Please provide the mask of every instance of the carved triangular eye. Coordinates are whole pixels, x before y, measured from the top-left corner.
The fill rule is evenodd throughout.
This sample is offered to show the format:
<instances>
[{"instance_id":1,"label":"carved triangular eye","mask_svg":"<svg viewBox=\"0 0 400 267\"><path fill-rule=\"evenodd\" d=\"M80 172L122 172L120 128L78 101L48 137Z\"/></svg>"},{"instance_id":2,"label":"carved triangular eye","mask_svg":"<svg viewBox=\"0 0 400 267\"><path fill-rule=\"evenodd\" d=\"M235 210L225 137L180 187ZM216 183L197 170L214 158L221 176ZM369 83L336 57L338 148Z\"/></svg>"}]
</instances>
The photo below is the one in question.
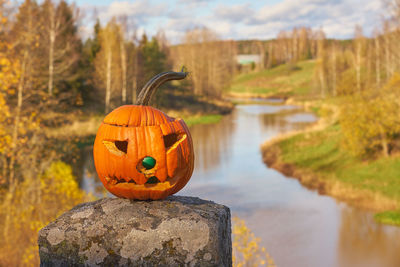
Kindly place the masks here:
<instances>
[{"instance_id":1,"label":"carved triangular eye","mask_svg":"<svg viewBox=\"0 0 400 267\"><path fill-rule=\"evenodd\" d=\"M165 147L167 150L174 146L177 146L183 139L186 135L187 134L174 133L173 133L163 136L164 143Z\"/></svg>"},{"instance_id":2,"label":"carved triangular eye","mask_svg":"<svg viewBox=\"0 0 400 267\"><path fill-rule=\"evenodd\" d=\"M122 156L127 154L128 141L119 141L117 140L113 141L107 140L103 140L102 142L109 151L114 154L118 156Z\"/></svg>"}]
</instances>

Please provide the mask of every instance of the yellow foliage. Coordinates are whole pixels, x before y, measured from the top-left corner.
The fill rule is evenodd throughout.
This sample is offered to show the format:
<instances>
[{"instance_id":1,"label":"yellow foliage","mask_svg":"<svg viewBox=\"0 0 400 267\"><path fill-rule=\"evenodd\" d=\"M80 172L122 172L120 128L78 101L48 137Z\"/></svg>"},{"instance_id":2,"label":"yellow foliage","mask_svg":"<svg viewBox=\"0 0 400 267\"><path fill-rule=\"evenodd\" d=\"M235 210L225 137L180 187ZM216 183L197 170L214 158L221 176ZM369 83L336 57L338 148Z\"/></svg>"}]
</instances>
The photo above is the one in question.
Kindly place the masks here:
<instances>
[{"instance_id":1,"label":"yellow foliage","mask_svg":"<svg viewBox=\"0 0 400 267\"><path fill-rule=\"evenodd\" d=\"M269 254L264 247L260 247L260 239L256 237L246 225L244 221L234 216L233 221L233 266L238 267L252 267L263 266L274 267L276 266L273 259Z\"/></svg>"},{"instance_id":2,"label":"yellow foliage","mask_svg":"<svg viewBox=\"0 0 400 267\"><path fill-rule=\"evenodd\" d=\"M10 49L10 45L0 40L0 154L3 154L10 146L11 138L10 133L10 129L8 121L10 118L10 112L7 104L5 100L5 95L11 93L17 85L19 80L20 74L20 68L19 61L15 59L11 60L9 51ZM5 24L7 20L5 18L0 19L0 24Z\"/></svg>"},{"instance_id":3,"label":"yellow foliage","mask_svg":"<svg viewBox=\"0 0 400 267\"><path fill-rule=\"evenodd\" d=\"M385 155L388 155L390 146L400 133L400 75L396 74L384 87L378 90L367 90L359 95L352 96L346 104L342 107L340 119L340 123L344 138L343 139L344 146L356 155L363 155L372 152L379 151L383 151Z\"/></svg>"},{"instance_id":4,"label":"yellow foliage","mask_svg":"<svg viewBox=\"0 0 400 267\"><path fill-rule=\"evenodd\" d=\"M8 45L4 43L0 42L0 90L4 92L8 92L9 90L13 90L13 88L15 88L18 83L20 76L20 66L19 61L15 59L11 59L10 56L9 49L10 51L9 45Z\"/></svg>"},{"instance_id":5,"label":"yellow foliage","mask_svg":"<svg viewBox=\"0 0 400 267\"><path fill-rule=\"evenodd\" d=\"M62 161L58 161L53 163L40 179L41 183L41 192L47 199L54 198L54 200L58 199L58 204L62 207L70 206L75 205L80 202L83 198L84 194L79 188L77 183L72 173L72 167ZM60 195L62 197L60 200Z\"/></svg>"},{"instance_id":6,"label":"yellow foliage","mask_svg":"<svg viewBox=\"0 0 400 267\"><path fill-rule=\"evenodd\" d=\"M7 119L9 118L10 114L3 95L4 94L0 93L0 154L4 153L6 149L10 146L11 141L11 137L9 133L9 131L7 131Z\"/></svg>"},{"instance_id":7,"label":"yellow foliage","mask_svg":"<svg viewBox=\"0 0 400 267\"><path fill-rule=\"evenodd\" d=\"M12 204L8 209L5 206L0 212L0 218L6 217L4 213L7 209L11 216L11 220L9 224L9 233L0 232L0 234L7 234L0 239L0 266L38 266L39 263L37 241L37 235L39 230L62 213L80 203L89 200L85 194L79 187L73 175L71 166L61 161L57 161L52 163L48 169L37 178L26 179L18 185L13 197ZM4 230L3 220L0 220L0 228Z\"/></svg>"}]
</instances>

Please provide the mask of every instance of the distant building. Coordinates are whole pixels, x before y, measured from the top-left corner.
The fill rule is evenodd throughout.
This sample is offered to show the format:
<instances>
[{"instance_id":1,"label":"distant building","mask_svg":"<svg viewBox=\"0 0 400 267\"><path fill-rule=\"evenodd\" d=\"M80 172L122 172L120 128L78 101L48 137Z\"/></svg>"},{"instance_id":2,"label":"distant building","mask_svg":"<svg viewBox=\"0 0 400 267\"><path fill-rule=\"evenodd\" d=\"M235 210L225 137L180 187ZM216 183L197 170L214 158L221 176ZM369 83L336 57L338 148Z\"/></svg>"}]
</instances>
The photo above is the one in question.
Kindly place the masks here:
<instances>
[{"instance_id":1,"label":"distant building","mask_svg":"<svg viewBox=\"0 0 400 267\"><path fill-rule=\"evenodd\" d=\"M261 60L261 58L259 54L240 54L236 56L236 60L238 64L243 65L259 64Z\"/></svg>"}]
</instances>

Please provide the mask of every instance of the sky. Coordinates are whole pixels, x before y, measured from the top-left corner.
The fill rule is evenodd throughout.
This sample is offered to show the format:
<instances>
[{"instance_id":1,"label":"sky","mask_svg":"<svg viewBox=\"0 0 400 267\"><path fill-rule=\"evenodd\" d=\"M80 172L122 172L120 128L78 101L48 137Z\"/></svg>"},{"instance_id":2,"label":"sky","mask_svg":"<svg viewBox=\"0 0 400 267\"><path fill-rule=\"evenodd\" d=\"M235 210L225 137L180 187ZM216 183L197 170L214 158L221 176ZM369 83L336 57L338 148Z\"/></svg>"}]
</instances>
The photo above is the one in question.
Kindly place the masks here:
<instances>
[{"instance_id":1,"label":"sky","mask_svg":"<svg viewBox=\"0 0 400 267\"><path fill-rule=\"evenodd\" d=\"M174 44L179 43L185 31L198 27L206 27L215 31L221 39L232 39L236 40L251 39L270 39L276 37L279 31L292 29L296 27L305 26L314 29L322 28L329 38L347 39L353 37L355 25L362 26L366 35L371 35L375 28L379 28L385 11L383 0L255 0L251 1L245 0L174 0L170 1L154 0L121 0L117 1L107 0L74 0L85 16L82 22L82 35L88 37L92 32L93 18L98 16L103 24L114 16L126 15L137 28L140 35L144 32L151 37L160 30L164 31L169 41Z\"/></svg>"}]
</instances>

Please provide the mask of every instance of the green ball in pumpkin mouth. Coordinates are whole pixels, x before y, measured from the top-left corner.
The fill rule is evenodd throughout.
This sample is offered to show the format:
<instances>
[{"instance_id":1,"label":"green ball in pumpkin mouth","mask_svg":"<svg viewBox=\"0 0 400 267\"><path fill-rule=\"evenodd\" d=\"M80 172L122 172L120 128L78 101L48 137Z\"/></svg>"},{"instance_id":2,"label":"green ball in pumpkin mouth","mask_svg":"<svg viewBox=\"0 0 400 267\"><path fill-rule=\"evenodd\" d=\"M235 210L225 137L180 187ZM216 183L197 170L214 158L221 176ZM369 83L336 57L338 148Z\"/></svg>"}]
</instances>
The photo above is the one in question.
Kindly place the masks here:
<instances>
[{"instance_id":1,"label":"green ball in pumpkin mouth","mask_svg":"<svg viewBox=\"0 0 400 267\"><path fill-rule=\"evenodd\" d=\"M147 170L151 169L155 166L156 162L157 161L153 158L149 156L145 157L142 161L142 164Z\"/></svg>"}]
</instances>

